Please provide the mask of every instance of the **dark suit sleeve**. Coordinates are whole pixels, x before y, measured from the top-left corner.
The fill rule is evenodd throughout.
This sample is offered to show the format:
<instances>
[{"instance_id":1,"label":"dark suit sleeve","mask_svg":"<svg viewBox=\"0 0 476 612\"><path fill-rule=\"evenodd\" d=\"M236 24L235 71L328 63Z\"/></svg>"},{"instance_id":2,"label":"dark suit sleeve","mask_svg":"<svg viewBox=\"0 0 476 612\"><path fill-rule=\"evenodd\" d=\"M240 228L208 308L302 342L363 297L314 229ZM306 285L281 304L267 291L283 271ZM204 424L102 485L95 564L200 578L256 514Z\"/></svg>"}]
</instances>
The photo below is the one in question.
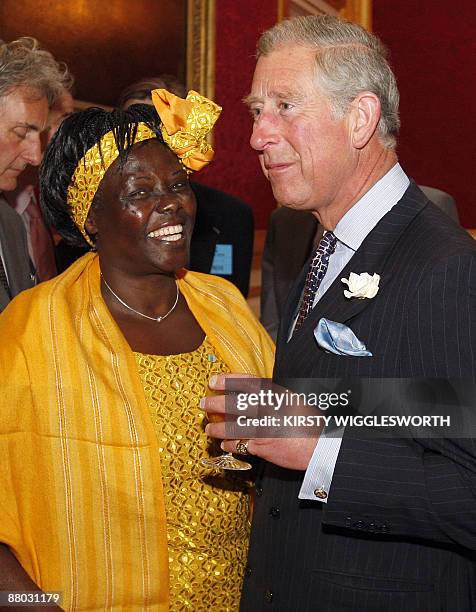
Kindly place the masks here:
<instances>
[{"instance_id":1,"label":"dark suit sleeve","mask_svg":"<svg viewBox=\"0 0 476 612\"><path fill-rule=\"evenodd\" d=\"M235 230L232 239L234 257L233 268L233 273L230 279L246 298L249 292L250 278L253 254L254 230L254 221L252 209L248 205L242 204L241 208L236 207L234 211L233 220Z\"/></svg>"},{"instance_id":2,"label":"dark suit sleeve","mask_svg":"<svg viewBox=\"0 0 476 612\"><path fill-rule=\"evenodd\" d=\"M327 524L370 533L421 538L447 544L455 542L464 547L476 550L476 443L469 430L467 439L367 439L357 430L346 430L335 470L324 520ZM476 379L476 256L466 255L452 258L428 273L408 304L406 329L402 330L402 376Z\"/></svg>"},{"instance_id":3,"label":"dark suit sleeve","mask_svg":"<svg viewBox=\"0 0 476 612\"><path fill-rule=\"evenodd\" d=\"M262 258L262 271L261 286L260 309L260 321L273 339L276 340L280 318L275 287L275 219L275 215L271 215L268 230L266 236Z\"/></svg>"}]
</instances>

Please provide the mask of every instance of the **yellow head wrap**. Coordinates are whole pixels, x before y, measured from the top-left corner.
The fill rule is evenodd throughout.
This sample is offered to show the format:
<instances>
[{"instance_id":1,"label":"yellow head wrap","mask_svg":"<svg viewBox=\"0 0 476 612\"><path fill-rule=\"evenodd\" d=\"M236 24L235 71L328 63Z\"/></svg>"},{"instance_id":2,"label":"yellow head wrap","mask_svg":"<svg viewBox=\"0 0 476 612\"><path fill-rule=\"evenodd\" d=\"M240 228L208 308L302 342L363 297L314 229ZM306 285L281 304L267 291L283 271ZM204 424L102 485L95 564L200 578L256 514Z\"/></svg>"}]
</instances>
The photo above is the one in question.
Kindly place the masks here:
<instances>
[{"instance_id":1,"label":"yellow head wrap","mask_svg":"<svg viewBox=\"0 0 476 612\"><path fill-rule=\"evenodd\" d=\"M152 90L152 100L162 122L161 130L164 141L176 155L188 174L201 169L213 159L214 151L205 139L218 118L222 109L212 101L191 90L185 100L163 89ZM119 152L114 131L110 131L105 134L97 144L87 151L76 167L67 191L67 200L74 222L90 246L94 246L84 227L91 205L100 183L109 167L117 159ZM156 138L156 134L143 122L139 122L133 144L149 139Z\"/></svg>"},{"instance_id":2,"label":"yellow head wrap","mask_svg":"<svg viewBox=\"0 0 476 612\"><path fill-rule=\"evenodd\" d=\"M178 156L188 172L200 170L213 159L214 152L211 146L206 142L206 137L221 113L222 108L193 90L189 91L186 99L180 98L164 89L157 89L152 91L152 101L162 121L162 126L161 130L164 141Z\"/></svg>"}]
</instances>

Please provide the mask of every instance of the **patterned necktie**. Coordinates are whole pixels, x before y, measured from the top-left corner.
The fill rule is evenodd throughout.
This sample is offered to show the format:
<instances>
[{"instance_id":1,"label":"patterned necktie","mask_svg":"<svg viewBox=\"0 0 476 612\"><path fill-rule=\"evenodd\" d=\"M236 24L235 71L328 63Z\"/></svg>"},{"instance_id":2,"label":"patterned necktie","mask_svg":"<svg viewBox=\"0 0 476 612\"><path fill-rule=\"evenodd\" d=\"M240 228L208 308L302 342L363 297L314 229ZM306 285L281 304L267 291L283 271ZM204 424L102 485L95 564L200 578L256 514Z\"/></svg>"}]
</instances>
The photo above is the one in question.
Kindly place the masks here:
<instances>
[{"instance_id":1,"label":"patterned necktie","mask_svg":"<svg viewBox=\"0 0 476 612\"><path fill-rule=\"evenodd\" d=\"M325 232L319 243L315 254L311 262L304 287L303 295L295 327L295 332L300 328L311 311L313 307L314 299L327 270L330 256L334 251L336 247L337 239L332 232Z\"/></svg>"},{"instance_id":2,"label":"patterned necktie","mask_svg":"<svg viewBox=\"0 0 476 612\"><path fill-rule=\"evenodd\" d=\"M2 257L0 257L0 284L4 287L6 291L8 296L11 297L10 289L9 286L3 262Z\"/></svg>"}]
</instances>

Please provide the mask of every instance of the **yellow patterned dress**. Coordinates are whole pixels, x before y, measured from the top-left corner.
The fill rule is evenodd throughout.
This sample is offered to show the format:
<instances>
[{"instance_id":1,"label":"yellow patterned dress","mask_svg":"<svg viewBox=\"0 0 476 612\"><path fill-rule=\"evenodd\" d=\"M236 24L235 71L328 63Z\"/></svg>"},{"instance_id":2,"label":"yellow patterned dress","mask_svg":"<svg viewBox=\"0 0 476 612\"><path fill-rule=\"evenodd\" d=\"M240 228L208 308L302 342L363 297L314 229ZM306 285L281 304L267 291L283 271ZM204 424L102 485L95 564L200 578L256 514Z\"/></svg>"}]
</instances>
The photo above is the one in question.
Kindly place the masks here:
<instances>
[{"instance_id":1,"label":"yellow patterned dress","mask_svg":"<svg viewBox=\"0 0 476 612\"><path fill-rule=\"evenodd\" d=\"M212 474L209 469L200 465L200 458L221 453L217 445L212 445L204 432L205 416L199 406L200 397L209 394L208 381L212 374L230 371L206 337L200 347L193 352L167 356L148 355L135 353L140 375L158 437L166 508L170 587L170 611L183 610L221 612L238 610L241 588L247 553L249 534L249 483L243 473Z\"/></svg>"}]
</instances>

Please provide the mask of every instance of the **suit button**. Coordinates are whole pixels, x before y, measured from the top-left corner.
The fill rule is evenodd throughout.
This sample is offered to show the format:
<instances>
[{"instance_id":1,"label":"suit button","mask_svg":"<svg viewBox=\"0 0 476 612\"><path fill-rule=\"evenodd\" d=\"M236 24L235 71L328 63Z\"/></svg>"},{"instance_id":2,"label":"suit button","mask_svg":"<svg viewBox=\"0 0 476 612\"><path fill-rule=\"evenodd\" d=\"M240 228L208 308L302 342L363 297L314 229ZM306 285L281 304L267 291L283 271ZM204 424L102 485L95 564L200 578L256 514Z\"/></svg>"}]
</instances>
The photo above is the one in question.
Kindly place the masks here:
<instances>
[{"instance_id":1,"label":"suit button","mask_svg":"<svg viewBox=\"0 0 476 612\"><path fill-rule=\"evenodd\" d=\"M267 590L265 594L265 600L267 603L271 603L273 599L273 593L269 590Z\"/></svg>"},{"instance_id":2,"label":"suit button","mask_svg":"<svg viewBox=\"0 0 476 612\"><path fill-rule=\"evenodd\" d=\"M356 521L353 526L354 526L355 529L361 530L365 528L366 526L365 522L361 520L360 521Z\"/></svg>"},{"instance_id":3,"label":"suit button","mask_svg":"<svg viewBox=\"0 0 476 612\"><path fill-rule=\"evenodd\" d=\"M324 488L322 487L320 487L314 490L314 495L319 499L326 499L328 495Z\"/></svg>"},{"instance_id":4,"label":"suit button","mask_svg":"<svg viewBox=\"0 0 476 612\"><path fill-rule=\"evenodd\" d=\"M250 566L246 566L245 571L245 575L247 576L251 576L252 574L252 570Z\"/></svg>"},{"instance_id":5,"label":"suit button","mask_svg":"<svg viewBox=\"0 0 476 612\"><path fill-rule=\"evenodd\" d=\"M280 517L280 508L278 507L271 507L269 511L270 516L275 519L279 519Z\"/></svg>"},{"instance_id":6,"label":"suit button","mask_svg":"<svg viewBox=\"0 0 476 612\"><path fill-rule=\"evenodd\" d=\"M255 489L256 495L259 497L261 497L263 493L263 488L260 486L256 486Z\"/></svg>"}]
</instances>

